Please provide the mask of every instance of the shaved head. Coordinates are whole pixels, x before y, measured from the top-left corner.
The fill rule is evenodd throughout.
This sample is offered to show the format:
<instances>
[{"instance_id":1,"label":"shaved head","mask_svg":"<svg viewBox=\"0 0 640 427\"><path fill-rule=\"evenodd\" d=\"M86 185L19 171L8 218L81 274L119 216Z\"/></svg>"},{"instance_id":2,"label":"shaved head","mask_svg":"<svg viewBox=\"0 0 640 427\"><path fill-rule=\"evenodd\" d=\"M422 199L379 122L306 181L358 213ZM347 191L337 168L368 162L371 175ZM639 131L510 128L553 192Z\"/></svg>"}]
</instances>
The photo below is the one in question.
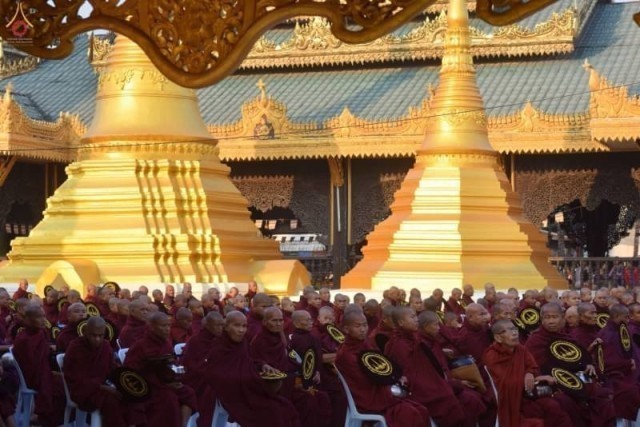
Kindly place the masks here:
<instances>
[{"instance_id":1,"label":"shaved head","mask_svg":"<svg viewBox=\"0 0 640 427\"><path fill-rule=\"evenodd\" d=\"M228 313L225 318L225 326L229 324L242 319L246 320L246 316L240 312L238 311L233 311L229 313Z\"/></svg>"}]
</instances>

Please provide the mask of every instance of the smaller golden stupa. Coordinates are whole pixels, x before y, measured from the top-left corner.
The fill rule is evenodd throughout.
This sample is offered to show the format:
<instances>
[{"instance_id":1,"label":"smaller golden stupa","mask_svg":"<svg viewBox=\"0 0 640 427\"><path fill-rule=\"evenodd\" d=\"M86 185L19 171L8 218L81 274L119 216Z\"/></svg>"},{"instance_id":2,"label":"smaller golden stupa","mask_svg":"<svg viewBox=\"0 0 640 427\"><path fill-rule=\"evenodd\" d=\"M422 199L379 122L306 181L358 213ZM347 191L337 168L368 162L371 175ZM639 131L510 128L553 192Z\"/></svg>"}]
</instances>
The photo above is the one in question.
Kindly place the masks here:
<instances>
[{"instance_id":1,"label":"smaller golden stupa","mask_svg":"<svg viewBox=\"0 0 640 427\"><path fill-rule=\"evenodd\" d=\"M281 295L295 293L309 282L309 274L299 261L281 259L278 242L263 238L250 219L247 202L229 179L229 168L219 161L215 139L211 137L201 117L195 91L174 84L157 71L139 47L124 37L118 36L105 68L99 74L95 119L79 146L78 160L67 167L68 179L48 200L44 218L28 236L13 240L9 264L0 270L0 282L16 282L22 277L36 283L40 293L45 285L66 283L81 291L86 284L110 281L132 285L188 282L210 284L246 282L255 279L267 292Z\"/></svg>"},{"instance_id":2,"label":"smaller golden stupa","mask_svg":"<svg viewBox=\"0 0 640 427\"><path fill-rule=\"evenodd\" d=\"M525 218L518 196L511 190L509 182L498 164L498 155L489 142L484 106L476 81L471 50L471 40L466 0L449 0L448 21L439 85L431 102L433 115L427 127L424 140L417 154L415 166L408 173L391 206L392 214L372 231L363 250L364 258L342 280L343 288L382 290L394 285L408 289L414 287L426 291L440 288L446 291L469 283L479 286L489 281L499 287L538 288L545 286L566 287L566 282L549 263L545 237Z\"/></svg>"}]
</instances>

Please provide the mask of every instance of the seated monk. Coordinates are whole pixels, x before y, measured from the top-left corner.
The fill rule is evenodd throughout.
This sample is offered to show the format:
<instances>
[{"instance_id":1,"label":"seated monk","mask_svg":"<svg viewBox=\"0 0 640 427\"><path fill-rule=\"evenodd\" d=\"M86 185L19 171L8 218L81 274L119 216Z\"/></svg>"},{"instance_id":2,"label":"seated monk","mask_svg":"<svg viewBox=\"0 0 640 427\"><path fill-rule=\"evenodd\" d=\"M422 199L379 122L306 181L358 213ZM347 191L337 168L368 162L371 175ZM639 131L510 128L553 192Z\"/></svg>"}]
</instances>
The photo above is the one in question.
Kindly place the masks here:
<instances>
[{"instance_id":1,"label":"seated monk","mask_svg":"<svg viewBox=\"0 0 640 427\"><path fill-rule=\"evenodd\" d=\"M559 402L550 397L524 398L524 392L532 393L536 383L545 382L551 385L556 382L552 376L540 376L538 367L533 357L524 346L519 343L519 330L510 320L499 320L492 325L492 331L495 342L484 352L484 363L490 371L498 391L498 417L500 426L509 427L519 427L541 425L540 421L534 423L533 419L542 420L544 427L572 426L572 421L562 408Z\"/></svg>"},{"instance_id":2,"label":"seated monk","mask_svg":"<svg viewBox=\"0 0 640 427\"><path fill-rule=\"evenodd\" d=\"M259 427L264 426L267 419L269 427L296 427L300 425L296 409L290 401L278 393L261 378L260 373L271 373L276 371L266 363L254 360L250 355L246 339L247 329L247 319L243 314L237 311L232 311L227 315L222 336L207 358L207 367L205 371L210 385L224 384L224 387L216 387L216 394L225 408L229 413L231 419L243 427Z\"/></svg>"},{"instance_id":3,"label":"seated monk","mask_svg":"<svg viewBox=\"0 0 640 427\"><path fill-rule=\"evenodd\" d=\"M67 295L66 302L63 303L59 313L59 325L66 325L68 322L68 309L70 305L78 302L82 302L81 297L79 292L75 290L70 290Z\"/></svg>"},{"instance_id":4,"label":"seated monk","mask_svg":"<svg viewBox=\"0 0 640 427\"><path fill-rule=\"evenodd\" d=\"M252 340L249 347L251 358L259 360L280 371L289 373L288 379L284 380L279 393L291 401L295 407L302 425L319 426L325 425L330 415L330 402L326 393L313 390L308 390L302 385L300 377L297 373L299 365L294 359L289 357L286 338L283 332L283 314L277 307L268 307L263 314L263 328ZM305 311L298 311L294 313L304 313L310 321L309 313Z\"/></svg>"},{"instance_id":5,"label":"seated monk","mask_svg":"<svg viewBox=\"0 0 640 427\"><path fill-rule=\"evenodd\" d=\"M59 320L58 299L59 295L57 290L53 289L49 289L47 293L43 302L43 308L45 312L45 318L49 321L51 325L57 325Z\"/></svg>"},{"instance_id":6,"label":"seated monk","mask_svg":"<svg viewBox=\"0 0 640 427\"><path fill-rule=\"evenodd\" d=\"M18 333L13 345L13 354L22 371L27 387L36 391L35 400L35 412L38 416L39 424L44 427L52 427L59 426L63 422L65 403L65 397L61 375L54 375L51 369L51 352L48 334L45 329L45 317L43 309L38 305L28 304L24 311L24 321L25 329Z\"/></svg>"},{"instance_id":7,"label":"seated monk","mask_svg":"<svg viewBox=\"0 0 640 427\"><path fill-rule=\"evenodd\" d=\"M179 308L176 313L175 318L172 323L170 333L171 340L173 345L185 343L190 339L193 332L191 327L193 318L191 311L187 307Z\"/></svg>"},{"instance_id":8,"label":"seated monk","mask_svg":"<svg viewBox=\"0 0 640 427\"><path fill-rule=\"evenodd\" d=\"M196 398L192 389L177 381L173 372L168 364L170 359L173 355L173 348L169 339L170 331L170 318L162 312L156 312L150 317L148 327L144 336L130 347L125 360L124 366L138 371L147 381L151 390L151 398L145 402L146 425L151 426L180 426L185 427L191 414L196 408Z\"/></svg>"},{"instance_id":9,"label":"seated monk","mask_svg":"<svg viewBox=\"0 0 640 427\"><path fill-rule=\"evenodd\" d=\"M74 339L78 338L77 325L83 320L87 318L87 313L85 305L83 303L77 302L68 307L67 314L68 324L61 330L56 339L56 351L63 354Z\"/></svg>"},{"instance_id":10,"label":"seated monk","mask_svg":"<svg viewBox=\"0 0 640 427\"><path fill-rule=\"evenodd\" d=\"M270 297L264 293L258 293L251 299L251 307L247 317L248 324L247 339L250 342L262 329L263 314L266 308L271 307L273 303Z\"/></svg>"},{"instance_id":11,"label":"seated monk","mask_svg":"<svg viewBox=\"0 0 640 427\"><path fill-rule=\"evenodd\" d=\"M592 355L596 346L603 341L597 337L600 330L596 323L597 313L595 305L583 302L577 305L578 319L578 325L571 330L571 334L578 344L587 349Z\"/></svg>"},{"instance_id":12,"label":"seated monk","mask_svg":"<svg viewBox=\"0 0 640 427\"><path fill-rule=\"evenodd\" d=\"M205 314L203 305L200 300L195 299L191 299L188 304L188 308L192 315L192 322L190 326L192 332L191 336L195 335L199 333L202 327L202 321Z\"/></svg>"},{"instance_id":13,"label":"seated monk","mask_svg":"<svg viewBox=\"0 0 640 427\"><path fill-rule=\"evenodd\" d=\"M475 427L478 420L471 412L466 412L461 403L456 397L452 388L446 380L442 369L429 348L422 344L418 337L418 319L414 310L407 306L394 308L393 319L396 327L392 336L385 346L385 354L402 368L407 380L412 399L426 407L432 417L440 427Z\"/></svg>"},{"instance_id":14,"label":"seated monk","mask_svg":"<svg viewBox=\"0 0 640 427\"><path fill-rule=\"evenodd\" d=\"M591 376L596 376L596 370L592 363L592 359L588 352L578 344L572 336L564 332L564 319L562 307L559 303L552 301L543 305L540 312L541 316L541 326L531 334L525 345L527 349L533 356L538 366L545 370L558 366L558 361L553 357L550 347L556 341L567 341L579 347L584 354L584 361L578 361L571 370L573 372L582 371ZM586 399L559 392L555 397L562 400L562 406L571 417L574 425L599 427L612 426L615 422L615 413L612 400L612 393L610 389L600 387L598 383L593 383L588 389L588 394Z\"/></svg>"},{"instance_id":15,"label":"seated monk","mask_svg":"<svg viewBox=\"0 0 640 427\"><path fill-rule=\"evenodd\" d=\"M63 371L71 399L77 404L80 409L89 412L99 409L104 426L123 427L130 425L125 421L126 407L122 401L119 393L114 387L105 385L105 382L115 367L112 349L108 341L104 339L106 328L106 322L101 317L93 317L88 320L83 336L73 341L69 346L65 354Z\"/></svg>"},{"instance_id":16,"label":"seated monk","mask_svg":"<svg viewBox=\"0 0 640 427\"><path fill-rule=\"evenodd\" d=\"M346 310L343 317L343 329L345 333L345 342L338 350L335 364L340 373L344 376L359 411L366 413L375 413L383 415L389 427L414 427L430 425L429 413L425 407L409 399L394 397L391 392L390 386L377 384L366 374L359 361L360 355L363 351L376 350L373 346L366 341L368 329L367 320L362 311Z\"/></svg>"},{"instance_id":17,"label":"seated monk","mask_svg":"<svg viewBox=\"0 0 640 427\"><path fill-rule=\"evenodd\" d=\"M635 379L636 366L633 357L632 339L627 326L629 318L629 309L621 304L615 304L609 310L610 316L606 325L599 333L598 337L602 340L604 371L603 377L605 386L612 389L614 394L613 399L616 417L635 421L640 405L640 391Z\"/></svg>"},{"instance_id":18,"label":"seated monk","mask_svg":"<svg viewBox=\"0 0 640 427\"><path fill-rule=\"evenodd\" d=\"M381 317L378 325L373 330L369 330L369 336L380 352L383 352L386 344L393 333L394 327L392 317L395 307L394 305L389 304L384 306L381 311Z\"/></svg>"},{"instance_id":19,"label":"seated monk","mask_svg":"<svg viewBox=\"0 0 640 427\"><path fill-rule=\"evenodd\" d=\"M134 300L129 305L129 315L125 324L119 334L119 339L121 348L128 348L143 337L146 331L147 325L147 319L149 311L149 307L144 301L138 300Z\"/></svg>"},{"instance_id":20,"label":"seated monk","mask_svg":"<svg viewBox=\"0 0 640 427\"><path fill-rule=\"evenodd\" d=\"M206 380L206 359L208 354L214 346L217 339L221 337L224 324L224 320L219 312L213 311L207 314L202 321L202 327L199 333L193 336L185 346L182 358L182 363L185 369L185 374L182 379L185 384L189 386L195 391L198 403L199 415L197 422L197 427L210 427L212 421L215 398L214 390Z\"/></svg>"},{"instance_id":21,"label":"seated monk","mask_svg":"<svg viewBox=\"0 0 640 427\"><path fill-rule=\"evenodd\" d=\"M320 294L314 291L315 292L309 292L306 297L307 299L307 305L304 310L308 312L311 316L314 323L317 318L319 310L322 306L322 299L320 298Z\"/></svg>"}]
</instances>

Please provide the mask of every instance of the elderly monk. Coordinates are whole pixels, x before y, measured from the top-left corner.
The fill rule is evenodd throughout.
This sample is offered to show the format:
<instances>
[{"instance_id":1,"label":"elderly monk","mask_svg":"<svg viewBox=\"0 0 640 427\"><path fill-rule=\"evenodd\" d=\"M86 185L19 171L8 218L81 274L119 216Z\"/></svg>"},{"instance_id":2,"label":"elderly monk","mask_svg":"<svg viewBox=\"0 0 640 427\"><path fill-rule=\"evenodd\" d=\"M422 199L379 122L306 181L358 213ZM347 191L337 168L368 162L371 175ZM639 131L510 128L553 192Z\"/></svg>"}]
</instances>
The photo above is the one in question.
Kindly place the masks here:
<instances>
[{"instance_id":1,"label":"elderly monk","mask_svg":"<svg viewBox=\"0 0 640 427\"><path fill-rule=\"evenodd\" d=\"M577 305L578 319L578 325L570 331L572 335L579 345L587 349L591 354L594 350L596 345L602 342L598 337L600 330L596 323L597 310L594 304L584 302Z\"/></svg>"},{"instance_id":2,"label":"elderly monk","mask_svg":"<svg viewBox=\"0 0 640 427\"><path fill-rule=\"evenodd\" d=\"M128 425L125 418L126 408L122 401L121 397L115 388L105 385L105 382L115 367L113 353L109 342L104 339L106 328L106 322L101 317L93 317L88 320L83 336L73 341L65 354L63 371L71 398L81 410L88 411L100 410L102 421L105 426L123 427Z\"/></svg>"},{"instance_id":3,"label":"elderly monk","mask_svg":"<svg viewBox=\"0 0 640 427\"><path fill-rule=\"evenodd\" d=\"M185 307L181 307L176 313L175 319L172 323L170 332L171 340L173 345L185 343L190 339L193 334L192 326L193 316L190 310Z\"/></svg>"},{"instance_id":4,"label":"elderly monk","mask_svg":"<svg viewBox=\"0 0 640 427\"><path fill-rule=\"evenodd\" d=\"M61 376L52 374L51 367L51 354L48 335L45 329L45 316L42 308L35 305L27 305L24 311L24 321L25 329L18 333L13 345L13 354L22 371L27 387L36 391L35 400L35 411L39 420L39 424L45 427L59 426L63 421L65 402L64 390Z\"/></svg>"},{"instance_id":5,"label":"elderly monk","mask_svg":"<svg viewBox=\"0 0 640 427\"><path fill-rule=\"evenodd\" d=\"M556 383L552 376L540 376L539 368L533 357L519 341L518 328L509 320L498 320L492 327L492 331L495 341L484 353L484 364L490 372L498 392L498 415L500 426L507 427L521 427L539 425L530 421L530 419L542 419L545 427L565 426L570 427L572 422L568 415L564 412L559 402L550 397L539 397L535 399L524 398L524 392L532 393L536 383L545 382L550 385Z\"/></svg>"},{"instance_id":6,"label":"elderly monk","mask_svg":"<svg viewBox=\"0 0 640 427\"><path fill-rule=\"evenodd\" d=\"M213 311L207 314L202 321L202 327L199 333L193 336L185 346L182 358L182 363L185 369L185 374L182 379L184 383L193 388L196 394L199 412L199 416L197 422L198 427L210 427L212 421L215 398L214 390L206 379L206 359L208 354L216 344L216 339L221 337L224 324L224 321L220 313Z\"/></svg>"},{"instance_id":7,"label":"elderly monk","mask_svg":"<svg viewBox=\"0 0 640 427\"><path fill-rule=\"evenodd\" d=\"M231 419L244 427L257 427L264 426L267 420L270 427L295 427L300 425L295 407L289 400L275 392L260 376L260 372L274 372L274 368L265 363L254 360L250 355L246 339L247 329L247 319L241 312L233 311L228 314L226 318L222 336L207 358L207 367L205 371L209 382L213 386L224 383L224 387L216 388L216 394L229 414Z\"/></svg>"},{"instance_id":8,"label":"elderly monk","mask_svg":"<svg viewBox=\"0 0 640 427\"><path fill-rule=\"evenodd\" d=\"M147 325L147 319L149 311L148 304L140 300L134 300L129 305L129 315L125 324L119 334L119 340L121 348L128 348L143 337L145 333Z\"/></svg>"},{"instance_id":9,"label":"elderly monk","mask_svg":"<svg viewBox=\"0 0 640 427\"><path fill-rule=\"evenodd\" d=\"M359 361L361 352L376 349L366 341L368 329L366 317L359 311L349 311L344 314L343 325L345 336L345 341L338 351L335 364L337 368L344 377L350 389L357 407L361 412L383 414L389 427L414 427L430 425L430 418L426 408L412 400L394 397L391 393L390 386L377 384L366 374Z\"/></svg>"},{"instance_id":10,"label":"elderly monk","mask_svg":"<svg viewBox=\"0 0 640 427\"><path fill-rule=\"evenodd\" d=\"M477 363L481 364L482 355L491 343L491 339L488 326L489 320L489 313L485 307L476 303L468 305L465 312L466 316L463 325L458 329L447 327L442 327L441 332L442 336L454 345L461 355L469 355L473 356Z\"/></svg>"},{"instance_id":11,"label":"elderly monk","mask_svg":"<svg viewBox=\"0 0 640 427\"><path fill-rule=\"evenodd\" d=\"M444 372L430 349L426 345L422 344L418 336L418 319L414 310L409 307L397 307L392 315L396 327L392 336L385 346L385 354L402 368L403 374L407 377L408 387L412 399L426 407L432 417L440 427L456 427L461 426L474 427L478 421L470 412L466 412L456 397L453 390L445 378Z\"/></svg>"},{"instance_id":12,"label":"elderly monk","mask_svg":"<svg viewBox=\"0 0 640 427\"><path fill-rule=\"evenodd\" d=\"M297 409L301 425L318 426L326 425L331 411L329 399L326 393L313 390L308 390L301 383L300 377L293 374L301 368L300 363L289 357L286 342L286 338L283 333L283 317L281 311L275 307L270 307L264 310L263 321L263 328L250 343L250 354L255 360L259 360L280 371L290 373L289 377L284 382L279 393L290 400ZM309 312L299 310L294 312L294 324L299 324L299 315L304 314L311 324ZM305 353L298 353L299 357L303 357Z\"/></svg>"},{"instance_id":13,"label":"elderly monk","mask_svg":"<svg viewBox=\"0 0 640 427\"><path fill-rule=\"evenodd\" d=\"M256 293L251 301L251 307L247 317L248 326L247 335L247 340L250 342L262 329L263 314L266 308L271 307L273 304L271 299L266 293Z\"/></svg>"},{"instance_id":14,"label":"elderly monk","mask_svg":"<svg viewBox=\"0 0 640 427\"><path fill-rule=\"evenodd\" d=\"M78 338L77 326L83 320L87 318L87 313L85 305L82 303L78 302L69 306L67 312L68 324L61 330L56 339L56 352L64 353L74 339Z\"/></svg>"},{"instance_id":15,"label":"elderly monk","mask_svg":"<svg viewBox=\"0 0 640 427\"><path fill-rule=\"evenodd\" d=\"M19 299L24 298L28 298L28 290L29 284L27 280L28 279L20 279L18 284L18 288L14 293L12 297L13 300L16 301Z\"/></svg>"},{"instance_id":16,"label":"elderly monk","mask_svg":"<svg viewBox=\"0 0 640 427\"><path fill-rule=\"evenodd\" d=\"M170 318L162 312L156 312L149 319L148 329L143 337L135 342L129 349L123 366L139 371L148 382L152 392L150 399L145 402L145 413L148 426L180 426L185 427L189 418L196 407L196 399L192 389L177 381L169 365L169 361L173 355L173 348L170 341Z\"/></svg>"},{"instance_id":17,"label":"elderly monk","mask_svg":"<svg viewBox=\"0 0 640 427\"><path fill-rule=\"evenodd\" d=\"M574 330L580 324L579 320L578 306L569 306L565 312L565 316L566 330L568 333L572 334Z\"/></svg>"},{"instance_id":18,"label":"elderly monk","mask_svg":"<svg viewBox=\"0 0 640 427\"><path fill-rule=\"evenodd\" d=\"M564 332L564 319L561 305L556 302L549 302L541 308L541 327L532 333L526 343L526 347L533 356L539 366L546 370L557 367L558 363L553 357L550 348L551 344L558 340L567 341L581 347L577 341L570 335ZM572 418L574 425L579 426L591 426L596 427L613 425L615 421L615 414L610 390L600 387L593 383L586 400L561 393L556 395L556 399L561 399L563 407ZM571 372L584 371L589 375L596 375L591 356L584 348L583 350L585 354L584 361L577 362Z\"/></svg>"},{"instance_id":19,"label":"elderly monk","mask_svg":"<svg viewBox=\"0 0 640 427\"><path fill-rule=\"evenodd\" d=\"M627 326L629 319L629 309L621 304L614 304L610 309L610 317L607 323L598 336L602 341L604 361L604 385L612 389L614 393L613 401L617 417L635 421L640 405L640 391L635 380L635 362L632 355L633 351L632 339Z\"/></svg>"}]
</instances>

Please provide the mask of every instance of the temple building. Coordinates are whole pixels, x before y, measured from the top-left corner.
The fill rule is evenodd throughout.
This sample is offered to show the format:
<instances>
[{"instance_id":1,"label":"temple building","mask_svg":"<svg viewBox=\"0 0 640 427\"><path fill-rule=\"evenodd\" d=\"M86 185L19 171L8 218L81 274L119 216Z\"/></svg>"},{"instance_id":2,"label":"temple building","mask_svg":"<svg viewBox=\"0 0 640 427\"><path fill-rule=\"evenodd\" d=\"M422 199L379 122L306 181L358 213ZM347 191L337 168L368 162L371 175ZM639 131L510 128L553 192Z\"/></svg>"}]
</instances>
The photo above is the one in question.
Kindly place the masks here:
<instances>
[{"instance_id":1,"label":"temple building","mask_svg":"<svg viewBox=\"0 0 640 427\"><path fill-rule=\"evenodd\" d=\"M332 282L338 287L342 276L360 261L368 234L388 215L390 206L423 141L426 124L433 117L432 100L438 77L447 20L444 0L396 32L368 44L348 45L331 36L328 23L321 18L301 18L278 26L262 37L233 76L198 92L201 112L210 134L217 139L220 159L231 168L232 181L247 200L252 219L263 234L277 240L285 257L301 259L317 284ZM484 100L490 144L500 155L499 160L513 190L520 196L526 217L546 233L555 255L602 257L624 236L631 236L631 258L639 254L634 220L640 219L640 77L640 60L635 53L640 41L640 28L631 20L639 4L617 4L609 1L561 0L515 25L496 28L474 18L474 2L470 2L472 46L478 85ZM65 166L76 160L78 144L93 119L99 72L112 48L113 36L106 34L78 36L73 54L62 61L37 60L2 44L0 68L0 254L8 254L12 237L25 235L41 220L47 199L64 180ZM114 77L124 84L132 77L125 71ZM464 113L447 119L454 124Z\"/></svg>"}]
</instances>

